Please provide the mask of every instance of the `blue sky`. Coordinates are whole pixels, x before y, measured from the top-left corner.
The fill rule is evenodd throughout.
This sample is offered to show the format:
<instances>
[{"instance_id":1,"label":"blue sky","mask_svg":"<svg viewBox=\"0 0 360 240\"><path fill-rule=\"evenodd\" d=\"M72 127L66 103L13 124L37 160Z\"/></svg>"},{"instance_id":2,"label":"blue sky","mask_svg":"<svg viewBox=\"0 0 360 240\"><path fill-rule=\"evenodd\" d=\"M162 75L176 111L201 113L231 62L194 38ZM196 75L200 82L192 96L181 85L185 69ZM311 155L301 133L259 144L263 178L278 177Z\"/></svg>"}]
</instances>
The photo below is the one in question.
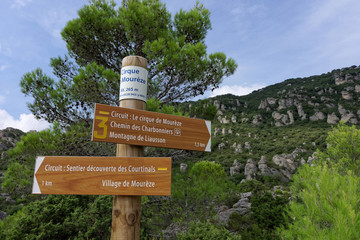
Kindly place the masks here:
<instances>
[{"instance_id":1,"label":"blue sky","mask_svg":"<svg viewBox=\"0 0 360 240\"><path fill-rule=\"evenodd\" d=\"M225 79L219 89L206 94L205 97L228 93L239 95L247 94L254 90L292 78L303 77L325 73L335 69L356 65L360 65L360 1L355 0L202 0L203 5L210 10L212 27L207 36L206 41L209 53L220 51L237 61L238 69L234 75ZM42 68L47 74L52 74L48 64L51 57L62 56L66 54L66 46L60 35L61 30L69 20L77 17L77 11L89 1L81 0L64 0L60 1L38 0L0 0L0 128L13 127L26 131L46 128L48 123L34 119L26 104L33 100L21 93L19 83L22 76L38 67ZM197 0L163 1L172 15L180 9L191 9L195 4Z\"/></svg>"}]
</instances>

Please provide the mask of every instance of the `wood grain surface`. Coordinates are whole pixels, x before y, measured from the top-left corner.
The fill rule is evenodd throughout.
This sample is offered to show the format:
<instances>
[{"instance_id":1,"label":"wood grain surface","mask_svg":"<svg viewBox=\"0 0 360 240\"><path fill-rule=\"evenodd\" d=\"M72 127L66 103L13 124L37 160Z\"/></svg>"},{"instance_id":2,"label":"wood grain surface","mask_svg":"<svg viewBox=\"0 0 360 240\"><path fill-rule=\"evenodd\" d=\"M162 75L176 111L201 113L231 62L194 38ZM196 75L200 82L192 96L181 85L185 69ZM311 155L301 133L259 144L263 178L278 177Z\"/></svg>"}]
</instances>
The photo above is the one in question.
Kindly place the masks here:
<instances>
[{"instance_id":1,"label":"wood grain surface","mask_svg":"<svg viewBox=\"0 0 360 240\"><path fill-rule=\"evenodd\" d=\"M39 194L66 194L89 195L171 195L171 158L155 158L133 157L69 157L48 156L37 158L37 167L34 180L38 183L39 190L32 193Z\"/></svg>"},{"instance_id":2,"label":"wood grain surface","mask_svg":"<svg viewBox=\"0 0 360 240\"><path fill-rule=\"evenodd\" d=\"M149 146L200 151L211 151L211 122L204 120L184 117L134 109L122 107L118 107L100 104L96 104L93 128L92 140L95 141L118 143L143 146Z\"/></svg>"}]
</instances>

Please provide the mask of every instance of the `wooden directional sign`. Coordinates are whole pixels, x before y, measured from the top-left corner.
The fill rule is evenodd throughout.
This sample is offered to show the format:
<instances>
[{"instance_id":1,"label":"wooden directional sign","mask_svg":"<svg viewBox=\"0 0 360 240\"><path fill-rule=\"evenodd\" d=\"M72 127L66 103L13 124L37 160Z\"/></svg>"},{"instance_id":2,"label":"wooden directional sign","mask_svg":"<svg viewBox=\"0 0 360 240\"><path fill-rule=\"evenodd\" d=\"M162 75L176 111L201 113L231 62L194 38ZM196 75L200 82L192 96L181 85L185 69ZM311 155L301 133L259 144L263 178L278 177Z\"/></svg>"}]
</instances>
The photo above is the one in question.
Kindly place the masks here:
<instances>
[{"instance_id":1,"label":"wooden directional sign","mask_svg":"<svg viewBox=\"0 0 360 240\"><path fill-rule=\"evenodd\" d=\"M118 157L69 157L47 156L45 157L38 157L36 160L33 189L32 194L65 194L88 195L171 195L171 158Z\"/></svg>"},{"instance_id":2,"label":"wooden directional sign","mask_svg":"<svg viewBox=\"0 0 360 240\"><path fill-rule=\"evenodd\" d=\"M149 146L180 149L189 150L204 151L211 152L211 122L199 119L189 118L140 110L130 109L100 104L96 104L92 136L92 140L96 141L118 143L134 145Z\"/></svg>"}]
</instances>

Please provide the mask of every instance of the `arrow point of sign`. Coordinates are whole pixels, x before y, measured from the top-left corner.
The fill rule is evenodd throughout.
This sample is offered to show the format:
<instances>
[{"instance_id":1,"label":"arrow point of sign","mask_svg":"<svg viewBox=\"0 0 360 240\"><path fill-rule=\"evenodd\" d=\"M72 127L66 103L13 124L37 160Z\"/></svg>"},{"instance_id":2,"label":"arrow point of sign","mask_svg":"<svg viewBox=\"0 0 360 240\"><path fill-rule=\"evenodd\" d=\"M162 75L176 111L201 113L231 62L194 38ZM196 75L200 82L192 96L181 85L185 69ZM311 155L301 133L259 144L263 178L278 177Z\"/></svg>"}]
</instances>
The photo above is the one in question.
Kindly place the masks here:
<instances>
[{"instance_id":1,"label":"arrow point of sign","mask_svg":"<svg viewBox=\"0 0 360 240\"><path fill-rule=\"evenodd\" d=\"M40 188L36 177L36 174L42 163L45 158L46 157L37 157L35 165L34 177L33 182L33 186L32 193L35 194L41 194Z\"/></svg>"},{"instance_id":2,"label":"arrow point of sign","mask_svg":"<svg viewBox=\"0 0 360 240\"><path fill-rule=\"evenodd\" d=\"M209 134L209 140L205 149L206 152L211 152L211 121L205 121Z\"/></svg>"},{"instance_id":3,"label":"arrow point of sign","mask_svg":"<svg viewBox=\"0 0 360 240\"><path fill-rule=\"evenodd\" d=\"M36 178L36 176L34 176L33 185L32 194L41 194L41 192L38 182Z\"/></svg>"},{"instance_id":4,"label":"arrow point of sign","mask_svg":"<svg viewBox=\"0 0 360 240\"><path fill-rule=\"evenodd\" d=\"M35 169L34 173L36 174L42 163L45 158L46 157L38 157L37 156L35 165Z\"/></svg>"}]
</instances>

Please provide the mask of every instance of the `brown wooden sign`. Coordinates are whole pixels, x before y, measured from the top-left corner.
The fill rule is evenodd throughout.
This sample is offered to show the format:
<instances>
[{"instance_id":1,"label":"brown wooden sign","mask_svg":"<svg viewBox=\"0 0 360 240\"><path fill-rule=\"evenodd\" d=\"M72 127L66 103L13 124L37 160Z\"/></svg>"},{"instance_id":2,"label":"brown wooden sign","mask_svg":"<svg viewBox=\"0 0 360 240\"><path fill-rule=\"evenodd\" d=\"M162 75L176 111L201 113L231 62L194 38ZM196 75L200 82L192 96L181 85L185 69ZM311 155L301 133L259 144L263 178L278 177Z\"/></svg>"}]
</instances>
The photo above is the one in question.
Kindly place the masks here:
<instances>
[{"instance_id":1,"label":"brown wooden sign","mask_svg":"<svg viewBox=\"0 0 360 240\"><path fill-rule=\"evenodd\" d=\"M149 146L180 149L189 150L204 151L211 152L211 122L204 120L171 115L127 108L118 107L100 104L96 104L92 136L93 141L109 142L134 145Z\"/></svg>"},{"instance_id":2,"label":"brown wooden sign","mask_svg":"<svg viewBox=\"0 0 360 240\"><path fill-rule=\"evenodd\" d=\"M33 189L32 194L65 194L90 195L171 195L171 158L155 158L133 157L73 157L48 156L44 157L38 157L36 160Z\"/></svg>"}]
</instances>

